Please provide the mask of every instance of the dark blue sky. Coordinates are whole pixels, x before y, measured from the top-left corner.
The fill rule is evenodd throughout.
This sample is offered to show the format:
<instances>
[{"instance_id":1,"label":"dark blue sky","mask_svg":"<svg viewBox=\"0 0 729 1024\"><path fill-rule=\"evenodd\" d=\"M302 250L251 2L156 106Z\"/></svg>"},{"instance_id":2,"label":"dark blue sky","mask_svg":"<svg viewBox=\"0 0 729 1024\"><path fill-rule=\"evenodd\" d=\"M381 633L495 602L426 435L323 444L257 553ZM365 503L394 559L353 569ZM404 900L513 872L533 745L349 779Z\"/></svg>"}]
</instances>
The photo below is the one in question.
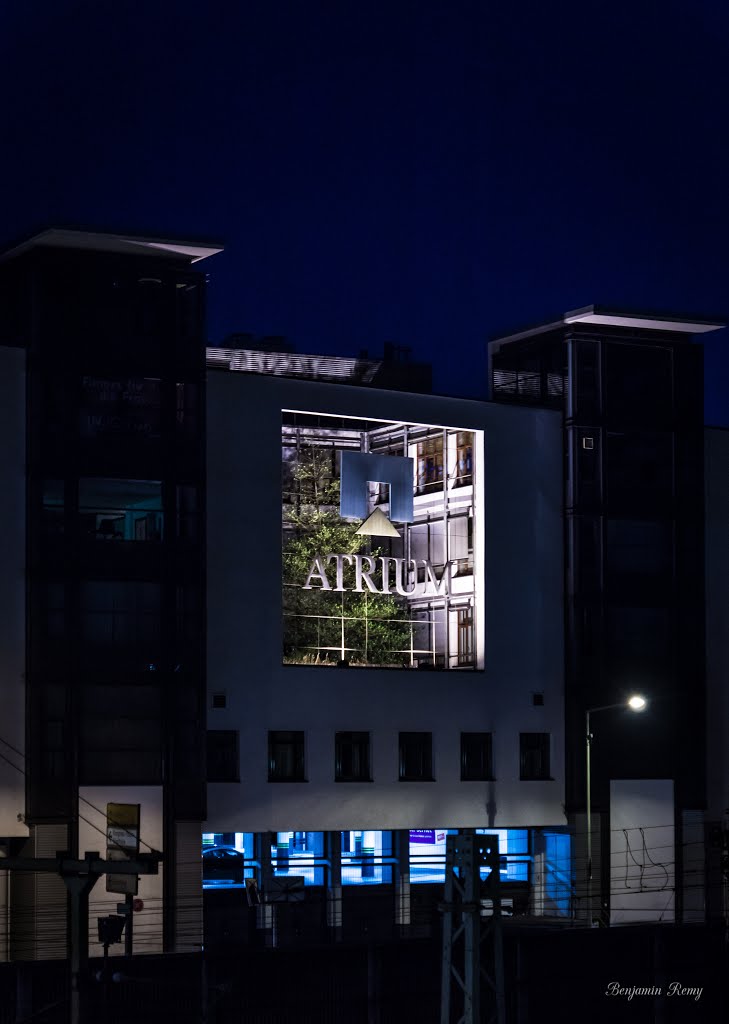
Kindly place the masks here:
<instances>
[{"instance_id":1,"label":"dark blue sky","mask_svg":"<svg viewBox=\"0 0 729 1024\"><path fill-rule=\"evenodd\" d=\"M385 340L412 346L415 356L434 361L437 387L452 394L484 394L487 337L591 302L712 314L729 311L729 7L724 0L529 3L456 2L211 2L38 0L3 10L1 29L3 215L0 241L9 241L51 223L223 240L227 251L210 261L210 339L218 343L229 331L287 335L301 351L380 353ZM729 425L727 331L707 341L707 421Z\"/></svg>"}]
</instances>

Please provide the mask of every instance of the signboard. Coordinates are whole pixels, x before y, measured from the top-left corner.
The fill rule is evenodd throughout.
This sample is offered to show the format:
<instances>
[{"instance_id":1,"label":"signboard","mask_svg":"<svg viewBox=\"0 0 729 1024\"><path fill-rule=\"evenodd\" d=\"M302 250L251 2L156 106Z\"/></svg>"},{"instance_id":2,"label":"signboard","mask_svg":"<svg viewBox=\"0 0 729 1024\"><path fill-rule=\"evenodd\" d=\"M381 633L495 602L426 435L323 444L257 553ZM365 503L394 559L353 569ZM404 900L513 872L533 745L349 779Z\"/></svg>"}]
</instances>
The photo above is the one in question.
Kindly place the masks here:
<instances>
[{"instance_id":1,"label":"signboard","mask_svg":"<svg viewBox=\"0 0 729 1024\"><path fill-rule=\"evenodd\" d=\"M139 838L140 804L107 803L107 842L106 859L111 862L136 858L139 852ZM138 875L132 875L108 873L106 877L106 891L110 892L136 895L138 890Z\"/></svg>"},{"instance_id":2,"label":"signboard","mask_svg":"<svg viewBox=\"0 0 729 1024\"><path fill-rule=\"evenodd\" d=\"M421 844L434 845L444 843L446 838L446 832L443 830L410 830L409 835L409 842L412 844Z\"/></svg>"},{"instance_id":3,"label":"signboard","mask_svg":"<svg viewBox=\"0 0 729 1024\"><path fill-rule=\"evenodd\" d=\"M433 845L435 844L435 830L410 830L409 837L410 843L415 843Z\"/></svg>"}]
</instances>

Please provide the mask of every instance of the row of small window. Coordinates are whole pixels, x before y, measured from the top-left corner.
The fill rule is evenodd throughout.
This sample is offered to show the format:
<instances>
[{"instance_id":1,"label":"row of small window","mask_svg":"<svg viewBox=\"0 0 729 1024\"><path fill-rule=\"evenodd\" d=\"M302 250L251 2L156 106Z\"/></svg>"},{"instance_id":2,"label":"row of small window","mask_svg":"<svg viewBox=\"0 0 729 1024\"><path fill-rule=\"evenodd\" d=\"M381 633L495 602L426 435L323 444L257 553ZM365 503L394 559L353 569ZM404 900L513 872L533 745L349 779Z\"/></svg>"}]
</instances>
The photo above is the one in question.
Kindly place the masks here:
<instances>
[{"instance_id":1,"label":"row of small window","mask_svg":"<svg viewBox=\"0 0 729 1024\"><path fill-rule=\"evenodd\" d=\"M305 735L303 731L287 731L273 730L268 732L268 782L307 782ZM334 779L338 782L372 782L371 763L371 741L369 732L343 731L335 733L334 752ZM403 782L434 781L432 732L399 732L398 737L398 779ZM239 781L239 733L233 730L209 730L207 734L207 777L210 782ZM489 781L494 779L492 734L488 732L462 732L460 746L461 781ZM525 781L550 780L550 733L520 733L520 779Z\"/></svg>"}]
</instances>

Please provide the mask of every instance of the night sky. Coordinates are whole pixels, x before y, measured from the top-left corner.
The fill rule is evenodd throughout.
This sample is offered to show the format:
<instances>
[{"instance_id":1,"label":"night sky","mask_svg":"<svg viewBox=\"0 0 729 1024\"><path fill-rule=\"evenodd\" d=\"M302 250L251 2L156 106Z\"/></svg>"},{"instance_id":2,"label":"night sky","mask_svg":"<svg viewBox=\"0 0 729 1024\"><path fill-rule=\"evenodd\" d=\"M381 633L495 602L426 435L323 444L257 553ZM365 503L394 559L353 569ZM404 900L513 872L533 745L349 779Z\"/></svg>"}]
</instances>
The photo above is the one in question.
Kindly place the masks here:
<instances>
[{"instance_id":1,"label":"night sky","mask_svg":"<svg viewBox=\"0 0 729 1024\"><path fill-rule=\"evenodd\" d=\"M385 340L412 347L414 357L434 362L436 388L452 395L486 395L486 338L592 302L711 315L729 313L729 5L723 0L480 2L199 2L36 0L4 5L0 21L3 213L0 242L10 242L51 224L223 241L227 251L202 265L210 273L209 338L215 345L232 331L285 335L303 352L380 354ZM706 341L707 422L729 426L729 331Z\"/></svg>"}]
</instances>

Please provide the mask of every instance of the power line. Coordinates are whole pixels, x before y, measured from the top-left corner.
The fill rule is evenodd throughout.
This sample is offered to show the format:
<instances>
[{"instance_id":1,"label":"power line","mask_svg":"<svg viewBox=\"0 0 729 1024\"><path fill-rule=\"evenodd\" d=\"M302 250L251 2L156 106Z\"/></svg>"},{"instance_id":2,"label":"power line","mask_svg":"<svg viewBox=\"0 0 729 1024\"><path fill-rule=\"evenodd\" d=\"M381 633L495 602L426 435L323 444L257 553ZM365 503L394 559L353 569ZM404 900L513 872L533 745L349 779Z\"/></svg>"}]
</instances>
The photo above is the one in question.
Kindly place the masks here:
<instances>
[{"instance_id":1,"label":"power line","mask_svg":"<svg viewBox=\"0 0 729 1024\"><path fill-rule=\"evenodd\" d=\"M82 801L107 820L113 826L124 830L128 836L139 840L140 844L146 846L149 851L156 853L158 851L141 838L141 829L138 837L124 826L113 820L108 818L107 812L103 811L78 792L78 799ZM27 778L27 770L15 764L0 752L0 758ZM2 737L0 735L0 741L7 747L19 756L25 761L25 754ZM107 837L107 831L96 825L79 813L78 817L103 835L106 840Z\"/></svg>"}]
</instances>

